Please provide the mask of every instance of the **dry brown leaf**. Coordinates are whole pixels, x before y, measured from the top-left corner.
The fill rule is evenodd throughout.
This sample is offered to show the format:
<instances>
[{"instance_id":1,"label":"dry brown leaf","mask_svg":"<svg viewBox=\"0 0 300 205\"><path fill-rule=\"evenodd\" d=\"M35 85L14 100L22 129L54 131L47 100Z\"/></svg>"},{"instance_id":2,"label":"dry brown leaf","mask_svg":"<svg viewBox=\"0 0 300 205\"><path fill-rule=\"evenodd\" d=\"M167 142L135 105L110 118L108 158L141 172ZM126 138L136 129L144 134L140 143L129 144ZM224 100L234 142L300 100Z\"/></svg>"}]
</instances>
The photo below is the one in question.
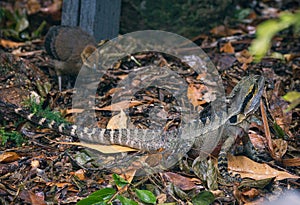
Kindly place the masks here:
<instances>
[{"instance_id":1,"label":"dry brown leaf","mask_svg":"<svg viewBox=\"0 0 300 205\"><path fill-rule=\"evenodd\" d=\"M107 145L95 144L91 144L83 142L56 142L54 143L63 144L72 145L81 146L95 150L96 150L105 154L119 153L122 152L139 151L136 149L124 146L118 145Z\"/></svg>"},{"instance_id":2,"label":"dry brown leaf","mask_svg":"<svg viewBox=\"0 0 300 205\"><path fill-rule=\"evenodd\" d=\"M267 201L262 197L258 198L257 200L246 202L244 202L244 205L261 205L265 203Z\"/></svg>"},{"instance_id":3,"label":"dry brown leaf","mask_svg":"<svg viewBox=\"0 0 300 205\"><path fill-rule=\"evenodd\" d=\"M190 190L197 187L196 186L195 183L189 178L183 176L172 172L165 172L164 174L163 172L163 177L168 181L172 183L176 186L183 190Z\"/></svg>"},{"instance_id":4,"label":"dry brown leaf","mask_svg":"<svg viewBox=\"0 0 300 205\"><path fill-rule=\"evenodd\" d=\"M118 174L123 178L130 183L131 183L135 175L136 171L142 167L144 166L142 165L147 157L148 156L142 156L137 160L133 162L132 163L130 166L125 168L121 167L116 167L112 168L111 172ZM118 188L119 192L121 193L127 190L128 188L128 186L124 186L123 188L119 187Z\"/></svg>"},{"instance_id":5,"label":"dry brown leaf","mask_svg":"<svg viewBox=\"0 0 300 205\"><path fill-rule=\"evenodd\" d=\"M20 157L17 153L13 152L5 152L1 154L0 155L0 162L5 163L12 162L18 160Z\"/></svg>"},{"instance_id":6,"label":"dry brown leaf","mask_svg":"<svg viewBox=\"0 0 300 205\"><path fill-rule=\"evenodd\" d=\"M289 62L296 58L300 57L300 53L292 53L290 54L284 54L284 58L285 58L287 62Z\"/></svg>"},{"instance_id":7,"label":"dry brown leaf","mask_svg":"<svg viewBox=\"0 0 300 205\"><path fill-rule=\"evenodd\" d=\"M274 177L276 177L275 181L276 180L281 180L289 178L297 179L300 177L288 173L286 172L277 170L273 168L266 164L262 163L262 164L255 162L244 156L236 156L228 155L228 163L229 169L236 173L240 174L243 178L248 177L256 180L269 178Z\"/></svg>"},{"instance_id":8,"label":"dry brown leaf","mask_svg":"<svg viewBox=\"0 0 300 205\"><path fill-rule=\"evenodd\" d=\"M229 53L235 53L235 50L231 43L232 42L229 42L225 44L220 48L220 52Z\"/></svg>"},{"instance_id":9,"label":"dry brown leaf","mask_svg":"<svg viewBox=\"0 0 300 205\"><path fill-rule=\"evenodd\" d=\"M59 183L53 182L47 182L46 185L49 186L57 186L58 188L62 188L66 186L70 186L68 187L74 186L70 183L66 182L57 182Z\"/></svg>"},{"instance_id":10,"label":"dry brown leaf","mask_svg":"<svg viewBox=\"0 0 300 205\"><path fill-rule=\"evenodd\" d=\"M41 50L38 50L25 52L24 53L21 49L22 48L17 49L13 51L12 50L12 54L13 54L19 57L26 57L36 55L40 55L45 51Z\"/></svg>"},{"instance_id":11,"label":"dry brown leaf","mask_svg":"<svg viewBox=\"0 0 300 205\"><path fill-rule=\"evenodd\" d=\"M126 173L126 176L134 176L136 171L137 170L143 167L144 165L142 164L144 164L147 157L148 156L142 156L136 161L132 162L132 164L128 167L116 167L112 168L112 172L117 174L121 175Z\"/></svg>"},{"instance_id":12,"label":"dry brown leaf","mask_svg":"<svg viewBox=\"0 0 300 205\"><path fill-rule=\"evenodd\" d=\"M231 36L236 34L240 34L244 32L243 31L238 29L232 29L228 28L223 25L219 25L221 26L214 27L214 28L210 30L210 34L211 33L217 36Z\"/></svg>"},{"instance_id":13,"label":"dry brown leaf","mask_svg":"<svg viewBox=\"0 0 300 205\"><path fill-rule=\"evenodd\" d=\"M253 62L253 57L248 50L245 49L240 52L235 53L235 56L240 63L243 63L248 64Z\"/></svg>"},{"instance_id":14,"label":"dry brown leaf","mask_svg":"<svg viewBox=\"0 0 300 205\"><path fill-rule=\"evenodd\" d=\"M251 142L257 150L259 150L263 151L266 147L266 142L267 144L265 137L262 136L255 132L251 130L249 130L248 134L251 141Z\"/></svg>"},{"instance_id":15,"label":"dry brown leaf","mask_svg":"<svg viewBox=\"0 0 300 205\"><path fill-rule=\"evenodd\" d=\"M258 196L260 193L257 189L253 188L249 189L251 190L243 191L242 194L243 196L247 196L248 198L252 199Z\"/></svg>"},{"instance_id":16,"label":"dry brown leaf","mask_svg":"<svg viewBox=\"0 0 300 205\"><path fill-rule=\"evenodd\" d=\"M159 165L160 161L161 162L163 155L160 153L152 153L154 154L149 154L145 162L150 166L153 167Z\"/></svg>"},{"instance_id":17,"label":"dry brown leaf","mask_svg":"<svg viewBox=\"0 0 300 205\"><path fill-rule=\"evenodd\" d=\"M187 92L187 96L189 100L193 105L195 107L205 104L207 102L204 100L199 100L203 98L202 92L203 93L205 93L206 89L207 90L205 86L204 85L196 84L189 84Z\"/></svg>"},{"instance_id":18,"label":"dry brown leaf","mask_svg":"<svg viewBox=\"0 0 300 205\"><path fill-rule=\"evenodd\" d=\"M123 102L119 102L102 108L93 108L96 110L103 111L101 110L114 111L120 111L122 108L122 110L133 107L134 106L138 106L136 105L144 104L140 101L121 101Z\"/></svg>"},{"instance_id":19,"label":"dry brown leaf","mask_svg":"<svg viewBox=\"0 0 300 205\"><path fill-rule=\"evenodd\" d=\"M120 176L130 183L131 183L135 175L137 169L131 169L129 170L124 173L120 174Z\"/></svg>"},{"instance_id":20,"label":"dry brown leaf","mask_svg":"<svg viewBox=\"0 0 300 205\"><path fill-rule=\"evenodd\" d=\"M20 190L19 197L23 200L23 204L25 202L26 204L26 202L30 204L39 205L46 205L46 204L44 200L44 194L41 192L34 193L31 191L24 189L21 192Z\"/></svg>"},{"instance_id":21,"label":"dry brown leaf","mask_svg":"<svg viewBox=\"0 0 300 205\"><path fill-rule=\"evenodd\" d=\"M238 204L242 204L243 203L243 199L242 192L237 188L239 187L235 186L233 188L233 194L234 198L238 201Z\"/></svg>"},{"instance_id":22,"label":"dry brown leaf","mask_svg":"<svg viewBox=\"0 0 300 205\"><path fill-rule=\"evenodd\" d=\"M0 45L5 48L14 48L26 45L25 43L21 42L16 42L9 40L4 39L0 39Z\"/></svg>"},{"instance_id":23,"label":"dry brown leaf","mask_svg":"<svg viewBox=\"0 0 300 205\"><path fill-rule=\"evenodd\" d=\"M34 160L32 161L31 162L31 167L34 169L38 168L40 165L39 160Z\"/></svg>"},{"instance_id":24,"label":"dry brown leaf","mask_svg":"<svg viewBox=\"0 0 300 205\"><path fill-rule=\"evenodd\" d=\"M81 113L85 110L84 109L74 108L70 109L67 109L63 111L60 112L64 114L62 115L67 115L75 113Z\"/></svg>"},{"instance_id":25,"label":"dry brown leaf","mask_svg":"<svg viewBox=\"0 0 300 205\"><path fill-rule=\"evenodd\" d=\"M283 155L287 152L288 146L287 142L285 140L281 139L274 139L272 145L273 143L274 154L276 159L282 159Z\"/></svg>"},{"instance_id":26,"label":"dry brown leaf","mask_svg":"<svg viewBox=\"0 0 300 205\"><path fill-rule=\"evenodd\" d=\"M85 180L85 171L82 169L80 169L75 172L70 172L70 174L75 176L80 180Z\"/></svg>"},{"instance_id":27,"label":"dry brown leaf","mask_svg":"<svg viewBox=\"0 0 300 205\"><path fill-rule=\"evenodd\" d=\"M157 198L157 202L158 204L162 204L166 202L167 200L167 195L162 193L163 194L159 194L156 198Z\"/></svg>"},{"instance_id":28,"label":"dry brown leaf","mask_svg":"<svg viewBox=\"0 0 300 205\"><path fill-rule=\"evenodd\" d=\"M19 56L22 52L22 47L17 47L19 48L14 49L11 53L16 56Z\"/></svg>"},{"instance_id":29,"label":"dry brown leaf","mask_svg":"<svg viewBox=\"0 0 300 205\"><path fill-rule=\"evenodd\" d=\"M300 166L300 158L294 158L290 159L284 159L281 161L284 166Z\"/></svg>"},{"instance_id":30,"label":"dry brown leaf","mask_svg":"<svg viewBox=\"0 0 300 205\"><path fill-rule=\"evenodd\" d=\"M26 6L28 14L31 15L36 13L39 12L39 11L41 7L40 3L36 0L28 0Z\"/></svg>"},{"instance_id":31,"label":"dry brown leaf","mask_svg":"<svg viewBox=\"0 0 300 205\"><path fill-rule=\"evenodd\" d=\"M124 111L121 109L120 113L112 117L109 121L107 125L107 129L123 129L127 128L127 117Z\"/></svg>"},{"instance_id":32,"label":"dry brown leaf","mask_svg":"<svg viewBox=\"0 0 300 205\"><path fill-rule=\"evenodd\" d=\"M260 107L262 115L262 117L264 128L266 138L268 146L269 152L270 150L270 156L271 154L272 158L277 159L274 152L273 145L271 137L270 129L269 128L267 116L264 104L262 100L260 100Z\"/></svg>"},{"instance_id":33,"label":"dry brown leaf","mask_svg":"<svg viewBox=\"0 0 300 205\"><path fill-rule=\"evenodd\" d=\"M292 122L292 112L284 112L284 110L288 107L289 103L282 98L281 96L285 94L282 91L282 82L283 81L279 80L277 81L276 82L274 88L270 94L271 94L270 100L269 101L269 105L270 113L272 117L281 128L282 129L283 129L285 133L291 137L293 137L293 135L291 131L288 129L290 129L290 125Z\"/></svg>"},{"instance_id":34,"label":"dry brown leaf","mask_svg":"<svg viewBox=\"0 0 300 205\"><path fill-rule=\"evenodd\" d=\"M38 205L46 205L44 194L45 193L41 192L34 193L30 191L29 192L29 193L31 204Z\"/></svg>"}]
</instances>

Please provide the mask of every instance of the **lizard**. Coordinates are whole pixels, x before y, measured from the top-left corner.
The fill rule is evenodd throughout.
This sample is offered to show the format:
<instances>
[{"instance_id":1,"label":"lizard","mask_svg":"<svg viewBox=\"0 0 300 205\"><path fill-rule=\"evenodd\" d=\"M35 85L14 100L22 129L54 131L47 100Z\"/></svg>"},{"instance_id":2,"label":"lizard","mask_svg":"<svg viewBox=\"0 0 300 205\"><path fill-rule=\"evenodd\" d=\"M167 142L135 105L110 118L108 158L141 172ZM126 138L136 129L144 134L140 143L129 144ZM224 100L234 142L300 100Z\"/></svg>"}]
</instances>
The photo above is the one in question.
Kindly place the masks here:
<instances>
[{"instance_id":1,"label":"lizard","mask_svg":"<svg viewBox=\"0 0 300 205\"><path fill-rule=\"evenodd\" d=\"M61 26L52 26L49 30L45 37L44 46L46 51L52 58L49 62L54 68L58 77L59 90L61 91L62 83L61 75L77 75L81 68L83 62L90 54L96 50L96 41L93 36L92 36L83 30L79 27Z\"/></svg>"},{"instance_id":2,"label":"lizard","mask_svg":"<svg viewBox=\"0 0 300 205\"><path fill-rule=\"evenodd\" d=\"M106 145L113 145L111 144L126 146L140 150L150 152L156 152L163 149L167 150L173 148L176 142L176 137L181 136L182 140L181 142L193 143L193 146L196 150L201 147L202 141L211 137L212 130L216 130L224 126L225 130L220 141L223 143L218 158L218 165L221 175L228 181L232 181L236 179L229 175L226 155L234 143L237 135L243 131L247 133L248 125L248 119L257 109L263 92L264 84L264 77L257 75L252 75L243 78L234 88L227 98L227 100L229 105L227 118L221 120L216 116L212 122L208 125L196 119L189 122L189 123L178 130L173 130L162 132L158 130L140 129L108 129L81 127L77 127L76 125L60 124L38 116L12 104L8 104L0 101L0 107L6 106L7 107L12 108L15 113L23 117L36 124L46 127L63 134L77 137L84 142ZM184 138L185 132L189 132L189 138ZM249 144L247 140L243 140L244 144ZM195 138L195 140L191 142L187 140ZM155 139L155 143L153 143L153 139ZM252 150L251 146L248 150Z\"/></svg>"}]
</instances>

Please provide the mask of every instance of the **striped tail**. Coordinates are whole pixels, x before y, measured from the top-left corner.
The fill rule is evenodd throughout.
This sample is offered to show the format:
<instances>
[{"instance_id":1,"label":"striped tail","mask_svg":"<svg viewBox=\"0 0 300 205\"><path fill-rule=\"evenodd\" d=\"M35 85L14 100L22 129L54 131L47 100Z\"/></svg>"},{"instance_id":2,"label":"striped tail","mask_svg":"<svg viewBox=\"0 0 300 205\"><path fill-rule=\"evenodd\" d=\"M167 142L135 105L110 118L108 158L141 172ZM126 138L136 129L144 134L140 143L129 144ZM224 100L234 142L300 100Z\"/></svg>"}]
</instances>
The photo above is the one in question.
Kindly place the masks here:
<instances>
[{"instance_id":1,"label":"striped tail","mask_svg":"<svg viewBox=\"0 0 300 205\"><path fill-rule=\"evenodd\" d=\"M137 149L145 151L155 151L169 147L170 147L170 143L176 135L175 131L170 131L163 134L159 130L137 129L110 129L92 128L84 127L82 128L75 125L71 125L64 123L58 123L53 120L48 119L43 117L40 117L33 113L30 113L22 108L17 106L13 104L7 103L0 101L0 107L7 108L11 109L15 113L28 120L43 127L46 127L63 134L75 137L78 137L81 141L89 143L107 145L111 145L113 144L131 147ZM162 139L162 135L164 136Z\"/></svg>"}]
</instances>

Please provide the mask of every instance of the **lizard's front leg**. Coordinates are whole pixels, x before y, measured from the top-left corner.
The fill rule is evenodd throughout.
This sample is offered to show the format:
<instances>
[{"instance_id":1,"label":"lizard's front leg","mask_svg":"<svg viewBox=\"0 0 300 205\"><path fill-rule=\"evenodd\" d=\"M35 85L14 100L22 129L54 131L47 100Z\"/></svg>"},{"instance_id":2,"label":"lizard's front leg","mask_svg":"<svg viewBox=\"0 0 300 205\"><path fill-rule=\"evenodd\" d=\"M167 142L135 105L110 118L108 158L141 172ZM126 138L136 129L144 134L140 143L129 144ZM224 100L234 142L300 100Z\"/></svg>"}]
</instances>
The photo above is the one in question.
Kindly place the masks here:
<instances>
[{"instance_id":1,"label":"lizard's front leg","mask_svg":"<svg viewBox=\"0 0 300 205\"><path fill-rule=\"evenodd\" d=\"M233 182L235 181L240 182L241 180L240 176L231 176L229 172L228 171L228 163L227 154L230 150L236 139L234 135L229 135L225 141L222 145L218 158L218 168L221 175L225 180L229 182Z\"/></svg>"}]
</instances>

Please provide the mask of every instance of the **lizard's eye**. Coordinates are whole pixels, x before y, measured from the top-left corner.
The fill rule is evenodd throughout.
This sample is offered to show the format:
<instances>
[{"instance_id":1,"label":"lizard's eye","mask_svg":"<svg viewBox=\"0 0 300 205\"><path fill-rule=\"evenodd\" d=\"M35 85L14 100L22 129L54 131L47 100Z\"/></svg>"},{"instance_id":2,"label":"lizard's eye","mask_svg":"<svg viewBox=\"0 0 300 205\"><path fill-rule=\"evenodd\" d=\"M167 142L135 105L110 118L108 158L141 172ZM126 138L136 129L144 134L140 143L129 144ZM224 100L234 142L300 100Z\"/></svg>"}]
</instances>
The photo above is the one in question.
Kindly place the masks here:
<instances>
[{"instance_id":1,"label":"lizard's eye","mask_svg":"<svg viewBox=\"0 0 300 205\"><path fill-rule=\"evenodd\" d=\"M231 123L237 123L237 115L235 115L233 116L229 119L230 124Z\"/></svg>"}]
</instances>

